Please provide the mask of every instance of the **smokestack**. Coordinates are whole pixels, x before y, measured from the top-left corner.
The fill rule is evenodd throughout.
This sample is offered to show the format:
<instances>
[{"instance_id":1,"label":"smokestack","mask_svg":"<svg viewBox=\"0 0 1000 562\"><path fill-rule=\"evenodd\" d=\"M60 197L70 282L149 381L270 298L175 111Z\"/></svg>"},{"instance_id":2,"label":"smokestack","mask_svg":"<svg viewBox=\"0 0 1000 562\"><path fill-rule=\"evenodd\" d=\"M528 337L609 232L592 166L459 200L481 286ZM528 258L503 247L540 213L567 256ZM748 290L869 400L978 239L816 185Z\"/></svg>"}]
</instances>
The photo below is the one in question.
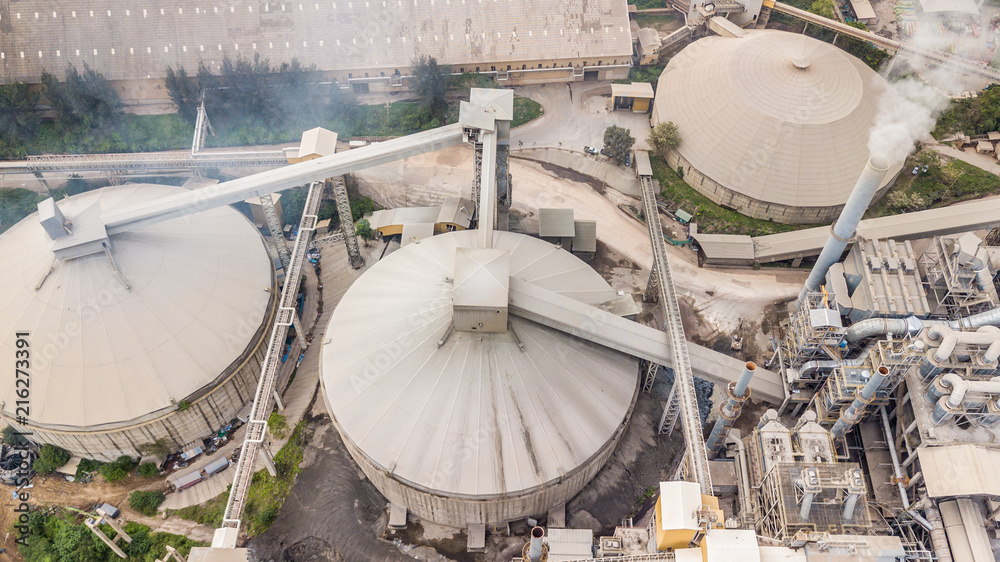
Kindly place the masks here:
<instances>
[{"instance_id":1,"label":"smokestack","mask_svg":"<svg viewBox=\"0 0 1000 562\"><path fill-rule=\"evenodd\" d=\"M720 407L719 417L714 426L706 445L708 449L710 457L717 455L723 447L726 438L731 428L741 411L742 403L748 399L750 395L748 385L757 367L754 362L747 362L738 380L730 383L727 387L728 401Z\"/></svg>"},{"instance_id":2,"label":"smokestack","mask_svg":"<svg viewBox=\"0 0 1000 562\"><path fill-rule=\"evenodd\" d=\"M542 560L543 552L543 547L542 540L544 536L544 528L537 526L532 528L530 541L528 547L527 559L531 562L539 562Z\"/></svg>"},{"instance_id":3,"label":"smokestack","mask_svg":"<svg viewBox=\"0 0 1000 562\"><path fill-rule=\"evenodd\" d=\"M857 391L855 400L841 412L841 415L831 430L831 435L836 438L841 438L860 420L867 406L873 399L877 391L883 384L888 376L889 372L886 367L880 366L877 370L871 377L865 386Z\"/></svg>"},{"instance_id":4,"label":"smokestack","mask_svg":"<svg viewBox=\"0 0 1000 562\"><path fill-rule=\"evenodd\" d=\"M888 162L882 157L872 156L867 163L840 215L833 227L831 234L823 248L798 298L798 303L801 304L807 292L818 290L822 284L830 267L840 259L848 243L854 235L858 224L877 190L889 167Z\"/></svg>"}]
</instances>

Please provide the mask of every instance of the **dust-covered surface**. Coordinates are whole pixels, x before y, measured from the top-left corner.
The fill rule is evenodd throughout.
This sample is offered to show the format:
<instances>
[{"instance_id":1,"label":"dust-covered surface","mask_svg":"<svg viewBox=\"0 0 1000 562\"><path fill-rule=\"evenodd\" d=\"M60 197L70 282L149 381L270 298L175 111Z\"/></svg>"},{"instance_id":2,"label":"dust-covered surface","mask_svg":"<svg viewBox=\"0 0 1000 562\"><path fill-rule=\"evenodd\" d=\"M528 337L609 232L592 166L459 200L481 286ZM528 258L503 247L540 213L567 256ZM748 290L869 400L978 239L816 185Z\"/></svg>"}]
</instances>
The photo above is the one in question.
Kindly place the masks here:
<instances>
[{"instance_id":1,"label":"dust-covered surface","mask_svg":"<svg viewBox=\"0 0 1000 562\"><path fill-rule=\"evenodd\" d=\"M642 498L646 489L668 479L683 449L683 438L680 432L676 432L668 439L657 435L657 428L669 390L669 384L661 371L651 394L640 394L630 423L615 451L603 470L567 505L567 526L574 528L591 528L598 534L613 534L614 527L630 517L638 520L654 503L652 498Z\"/></svg>"},{"instance_id":2,"label":"dust-covered surface","mask_svg":"<svg viewBox=\"0 0 1000 562\"><path fill-rule=\"evenodd\" d=\"M408 560L412 558L401 553L392 543L376 538L386 526L387 518L384 499L364 476L345 448L329 417L323 416L310 421L309 428L313 434L305 449L302 470L275 523L263 534L251 540L249 545L252 560L260 562L278 562L387 560Z\"/></svg>"}]
</instances>

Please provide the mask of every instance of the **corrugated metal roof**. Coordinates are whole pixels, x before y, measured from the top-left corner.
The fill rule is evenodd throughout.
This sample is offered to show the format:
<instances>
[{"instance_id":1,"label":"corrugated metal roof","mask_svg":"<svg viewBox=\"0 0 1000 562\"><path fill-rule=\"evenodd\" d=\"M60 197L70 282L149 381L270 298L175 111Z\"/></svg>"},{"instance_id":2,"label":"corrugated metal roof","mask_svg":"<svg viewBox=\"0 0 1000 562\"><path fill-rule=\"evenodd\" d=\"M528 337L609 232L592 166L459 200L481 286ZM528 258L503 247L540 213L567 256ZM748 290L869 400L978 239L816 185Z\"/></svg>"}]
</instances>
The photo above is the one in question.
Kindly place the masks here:
<instances>
[{"instance_id":1,"label":"corrugated metal roof","mask_svg":"<svg viewBox=\"0 0 1000 562\"><path fill-rule=\"evenodd\" d=\"M962 444L918 448L917 452L928 495L933 498L954 496L986 494L1000 496L1000 448L974 444Z\"/></svg>"},{"instance_id":2,"label":"corrugated metal roof","mask_svg":"<svg viewBox=\"0 0 1000 562\"><path fill-rule=\"evenodd\" d=\"M405 246L411 243L417 242L424 239L429 238L434 235L435 224L431 223L408 223L403 225L401 236L401 246Z\"/></svg>"},{"instance_id":3,"label":"corrugated metal roof","mask_svg":"<svg viewBox=\"0 0 1000 562\"><path fill-rule=\"evenodd\" d=\"M449 197L444 200L436 223L450 223L455 224L464 228L468 228L471 222L473 212L475 207L472 201L458 197Z\"/></svg>"},{"instance_id":4,"label":"corrugated metal roof","mask_svg":"<svg viewBox=\"0 0 1000 562\"><path fill-rule=\"evenodd\" d=\"M648 151L637 150L635 154L637 170L637 175L642 176L652 176L652 170Z\"/></svg>"},{"instance_id":5,"label":"corrugated metal roof","mask_svg":"<svg viewBox=\"0 0 1000 562\"><path fill-rule=\"evenodd\" d=\"M38 82L43 69L60 70L68 63L86 64L112 80L162 78L168 65L185 68L193 76L202 60L215 71L225 55L231 58L258 53L276 65L297 58L304 68L315 64L320 71L371 69L408 69L415 56L435 57L440 65L466 65L468 71L480 64L586 58L627 61L633 50L626 3L615 0L591 0L583 3L566 0L522 0L498 3L418 0L377 1L346 0L298 3L248 2L241 0L215 6L194 0L178 0L169 4L133 5L107 0L94 0L85 4L58 0L45 5L20 3L5 8L0 45L2 74L6 79Z\"/></svg>"},{"instance_id":6,"label":"corrugated metal roof","mask_svg":"<svg viewBox=\"0 0 1000 562\"><path fill-rule=\"evenodd\" d=\"M827 43L803 35L771 30L752 30L740 39L711 36L698 40L673 57L659 79L653 114L653 123L675 122L683 141L677 150L697 170L729 189L761 201L801 207L838 205L845 203L868 158L867 138L874 119L879 91L887 86L883 79L860 60ZM882 185L886 185L902 167L902 161L891 166Z\"/></svg>"},{"instance_id":7,"label":"corrugated metal roof","mask_svg":"<svg viewBox=\"0 0 1000 562\"><path fill-rule=\"evenodd\" d=\"M857 19L862 20L875 19L877 16L872 6L868 0L850 0L850 3L855 12Z\"/></svg>"},{"instance_id":8,"label":"corrugated metal roof","mask_svg":"<svg viewBox=\"0 0 1000 562\"><path fill-rule=\"evenodd\" d=\"M741 260L749 262L755 259L753 239L744 235L724 235L695 233L691 236L696 240L708 260Z\"/></svg>"},{"instance_id":9,"label":"corrugated metal roof","mask_svg":"<svg viewBox=\"0 0 1000 562\"><path fill-rule=\"evenodd\" d=\"M377 210L373 212L372 216L369 218L369 222L373 229L377 229L384 228L389 226L424 223L435 223L441 213L441 207L401 207L401 208Z\"/></svg>"},{"instance_id":10,"label":"corrugated metal roof","mask_svg":"<svg viewBox=\"0 0 1000 562\"><path fill-rule=\"evenodd\" d=\"M573 209L539 208L539 236L544 238L553 237L568 237L572 238L575 234L574 213Z\"/></svg>"},{"instance_id":11,"label":"corrugated metal roof","mask_svg":"<svg viewBox=\"0 0 1000 562\"><path fill-rule=\"evenodd\" d=\"M102 253L64 261L54 261L49 239L33 214L0 236L0 337L0 352L14 357L15 331L30 331L34 337L30 421L78 427L129 421L159 410L167 410L218 378L244 351L265 315L272 285L272 267L259 232L242 214L226 206L111 236L112 256L132 289L126 289ZM105 212L187 190L177 187L139 184L109 187L77 195L58 202L68 219L97 201ZM13 375L0 381L0 393L10 410L17 399Z\"/></svg>"},{"instance_id":12,"label":"corrugated metal roof","mask_svg":"<svg viewBox=\"0 0 1000 562\"><path fill-rule=\"evenodd\" d=\"M574 220L574 238L572 248L574 252L596 252L597 248L597 239L596 235L597 225L596 221L590 220Z\"/></svg>"},{"instance_id":13,"label":"corrugated metal roof","mask_svg":"<svg viewBox=\"0 0 1000 562\"><path fill-rule=\"evenodd\" d=\"M560 562L587 559L593 558L593 529L573 529L549 528L547 540L548 546L548 562Z\"/></svg>"},{"instance_id":14,"label":"corrugated metal roof","mask_svg":"<svg viewBox=\"0 0 1000 562\"><path fill-rule=\"evenodd\" d=\"M654 95L653 89L651 83L637 83L633 82L629 84L612 84L612 97L628 97L652 99Z\"/></svg>"},{"instance_id":15,"label":"corrugated metal roof","mask_svg":"<svg viewBox=\"0 0 1000 562\"><path fill-rule=\"evenodd\" d=\"M658 30L651 28L642 28L637 32L639 43L643 52L651 52L659 46L660 40Z\"/></svg>"},{"instance_id":16,"label":"corrugated metal roof","mask_svg":"<svg viewBox=\"0 0 1000 562\"><path fill-rule=\"evenodd\" d=\"M326 400L345 439L352 441L372 462L401 479L448 494L489 495L526 490L565 476L601 449L616 432L631 405L637 383L635 359L514 316L509 321L525 349L522 353L511 334L453 332L441 347L435 346L452 322L456 249L476 247L476 231L460 231L442 234L399 250L373 265L346 293L332 315L323 345L322 374ZM594 270L569 253L534 237L496 231L494 247L510 251L510 275L589 304L603 302L616 294Z\"/></svg>"}]
</instances>

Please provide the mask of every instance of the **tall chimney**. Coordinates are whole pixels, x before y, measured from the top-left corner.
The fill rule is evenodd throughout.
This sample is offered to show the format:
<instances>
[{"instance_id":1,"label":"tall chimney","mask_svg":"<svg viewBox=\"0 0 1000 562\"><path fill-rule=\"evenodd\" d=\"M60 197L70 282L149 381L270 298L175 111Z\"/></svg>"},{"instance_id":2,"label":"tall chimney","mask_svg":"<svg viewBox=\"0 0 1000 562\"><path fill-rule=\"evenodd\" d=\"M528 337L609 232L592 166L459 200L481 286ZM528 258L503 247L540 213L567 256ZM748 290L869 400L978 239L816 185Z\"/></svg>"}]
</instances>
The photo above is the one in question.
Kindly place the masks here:
<instances>
[{"instance_id":1,"label":"tall chimney","mask_svg":"<svg viewBox=\"0 0 1000 562\"><path fill-rule=\"evenodd\" d=\"M718 454L723 447L726 438L732 426L739 415L744 401L748 399L750 394L748 385L757 367L754 362L747 362L738 380L730 383L727 387L727 395L728 399L720 408L719 417L714 425L706 445L709 451L710 457Z\"/></svg>"},{"instance_id":2,"label":"tall chimney","mask_svg":"<svg viewBox=\"0 0 1000 562\"><path fill-rule=\"evenodd\" d=\"M798 303L801 304L807 292L818 290L822 284L830 267L840 259L848 243L854 235L857 227L888 169L888 164L882 157L872 156L868 161L837 221L833 225L831 234L823 248L798 298Z\"/></svg>"}]
</instances>

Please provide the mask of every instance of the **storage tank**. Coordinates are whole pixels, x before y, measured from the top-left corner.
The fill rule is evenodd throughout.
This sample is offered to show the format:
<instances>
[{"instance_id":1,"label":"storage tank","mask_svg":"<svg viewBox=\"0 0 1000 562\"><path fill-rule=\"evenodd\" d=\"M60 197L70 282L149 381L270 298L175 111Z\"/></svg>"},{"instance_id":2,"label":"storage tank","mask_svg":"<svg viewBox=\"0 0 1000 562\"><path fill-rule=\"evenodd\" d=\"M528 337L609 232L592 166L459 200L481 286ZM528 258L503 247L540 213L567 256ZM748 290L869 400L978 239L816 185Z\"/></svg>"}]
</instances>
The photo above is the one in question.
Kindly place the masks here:
<instances>
[{"instance_id":1,"label":"storage tank","mask_svg":"<svg viewBox=\"0 0 1000 562\"><path fill-rule=\"evenodd\" d=\"M14 370L6 368L0 378L0 419L30 433L34 442L54 444L82 457L110 461L124 454L136 457L153 450L173 451L211 436L235 418L240 409L252 399L266 346L267 326L276 305L274 274L262 236L244 216L227 206L110 236L104 251L70 259L56 259L52 241L34 213L0 235L0 351L10 365L15 356L17 333L29 332L29 360L27 397L19 396ZM60 200L57 208L77 236L85 227L84 215L110 211L184 190L173 186L135 184L103 188ZM18 400L26 400L27 414L18 422Z\"/></svg>"},{"instance_id":2,"label":"storage tank","mask_svg":"<svg viewBox=\"0 0 1000 562\"><path fill-rule=\"evenodd\" d=\"M667 160L673 169L683 168L683 180L714 202L752 217L784 223L831 223L845 204L869 157L868 138L875 119L880 94L889 87L886 81L859 59L830 44L802 35L773 30L750 30L738 38L711 36L695 41L672 58L659 79L651 123L675 122L682 142ZM887 191L902 168L902 162L889 162L888 171L879 182L876 199Z\"/></svg>"},{"instance_id":3,"label":"storage tank","mask_svg":"<svg viewBox=\"0 0 1000 562\"><path fill-rule=\"evenodd\" d=\"M423 519L454 527L500 523L540 514L573 497L604 466L627 425L638 391L638 365L634 358L511 315L508 330L466 331L452 328L456 301L456 255L476 246L477 231L455 231L405 246L375 264L347 290L332 316L321 351L321 383L326 404L350 454L382 494ZM494 248L509 251L509 275L595 306L617 296L595 270L573 255L546 242L516 233L494 232ZM469 275L478 282L504 284L488 275Z\"/></svg>"}]
</instances>

